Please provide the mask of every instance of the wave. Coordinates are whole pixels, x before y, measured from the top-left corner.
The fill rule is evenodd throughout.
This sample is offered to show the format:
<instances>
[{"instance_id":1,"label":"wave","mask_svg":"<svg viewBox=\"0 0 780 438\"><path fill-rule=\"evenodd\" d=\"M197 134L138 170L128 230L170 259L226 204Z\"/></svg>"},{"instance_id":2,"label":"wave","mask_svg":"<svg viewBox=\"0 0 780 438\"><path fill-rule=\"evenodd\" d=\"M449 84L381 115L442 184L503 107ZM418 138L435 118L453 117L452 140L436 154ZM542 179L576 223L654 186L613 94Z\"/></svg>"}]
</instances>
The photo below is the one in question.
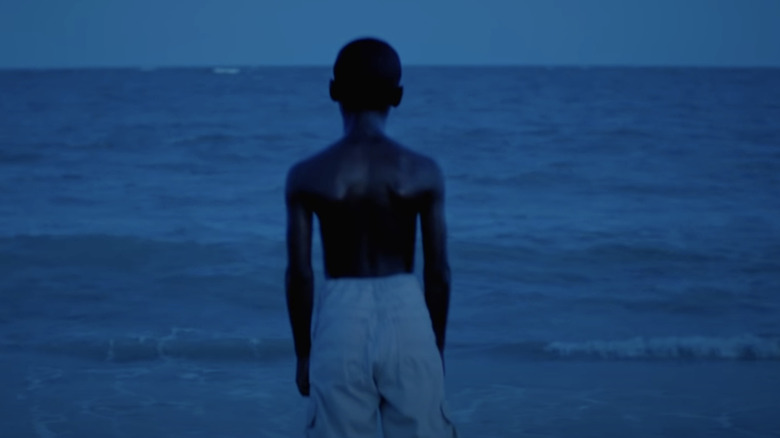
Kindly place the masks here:
<instances>
[{"instance_id":1,"label":"wave","mask_svg":"<svg viewBox=\"0 0 780 438\"><path fill-rule=\"evenodd\" d=\"M203 133L195 134L172 140L171 143L175 145L190 146L221 146L238 143L246 140L250 137L224 132L212 132L208 133Z\"/></svg>"},{"instance_id":2,"label":"wave","mask_svg":"<svg viewBox=\"0 0 780 438\"><path fill-rule=\"evenodd\" d=\"M244 256L237 247L226 244L204 243L188 240L164 240L103 234L85 234L83 235L22 235L0 238L0 273L11 273L33 267L46 268L77 268L82 271L90 268L109 269L140 273L145 269L170 270L201 267L244 262Z\"/></svg>"},{"instance_id":3,"label":"wave","mask_svg":"<svg viewBox=\"0 0 780 438\"><path fill-rule=\"evenodd\" d=\"M678 262L705 262L723 260L724 256L706 251L702 248L691 248L670 243L643 241L624 243L614 242L597 244L567 253L568 258L583 260L594 260L624 262L657 262L661 261Z\"/></svg>"},{"instance_id":4,"label":"wave","mask_svg":"<svg viewBox=\"0 0 780 438\"><path fill-rule=\"evenodd\" d=\"M44 155L40 154L26 152L0 151L0 164L21 164L25 165L32 164L44 161L45 157Z\"/></svg>"},{"instance_id":5,"label":"wave","mask_svg":"<svg viewBox=\"0 0 780 438\"><path fill-rule=\"evenodd\" d=\"M7 343L1 346L0 350L35 351L48 354L61 355L95 361L120 363L180 359L178 360L239 362L246 361L272 361L289 358L294 356L292 339L270 339L233 337L180 339L175 329L170 335L159 337L148 337L144 336L132 337L99 338L89 337L59 339L37 344Z\"/></svg>"},{"instance_id":6,"label":"wave","mask_svg":"<svg viewBox=\"0 0 780 438\"><path fill-rule=\"evenodd\" d=\"M216 67L212 69L212 73L219 74L234 75L240 73L240 69L238 68L220 67Z\"/></svg>"},{"instance_id":7,"label":"wave","mask_svg":"<svg viewBox=\"0 0 780 438\"><path fill-rule=\"evenodd\" d=\"M593 340L581 342L552 342L545 345L542 350L550 356L562 359L647 360L733 360L744 361L767 360L780 360L780 338L772 337L760 337L753 334L729 337L717 337L695 336L651 338L638 337L622 340Z\"/></svg>"},{"instance_id":8,"label":"wave","mask_svg":"<svg viewBox=\"0 0 780 438\"><path fill-rule=\"evenodd\" d=\"M595 265L601 266L605 263L620 265L633 264L657 267L666 264L682 264L703 266L726 262L733 262L736 257L728 252L720 252L702 247L687 247L673 242L642 240L619 242L620 236L612 236L596 232L588 234L584 233L577 237L581 240L590 240L594 243L579 243L575 246L565 242L558 242L528 235L505 233L502 237L506 243L499 244L487 243L476 243L472 241L452 241L452 259L469 261L465 263L478 269L493 269L506 271L506 264L494 264L498 260L521 260L526 263L533 262L550 267L561 267L567 269L585 268ZM762 259L769 259L772 254L755 254ZM477 262L481 260L490 261L486 266Z\"/></svg>"},{"instance_id":9,"label":"wave","mask_svg":"<svg viewBox=\"0 0 780 438\"><path fill-rule=\"evenodd\" d=\"M513 357L520 360L612 361L780 361L780 338L743 335L731 337L715 337L693 336L654 338L637 338L622 340L594 340L579 342L522 342L506 344L481 345L475 344L454 344L449 348L454 351ZM186 330L174 329L170 334L158 337L141 336L104 338L86 337L74 337L33 344L28 342L6 343L0 345L1 350L31 350L49 354L63 355L97 361L122 363L129 362L166 360L219 361L231 362L258 361L264 362L289 359L294 356L292 339L285 338L223 337L194 336Z\"/></svg>"},{"instance_id":10,"label":"wave","mask_svg":"<svg viewBox=\"0 0 780 438\"><path fill-rule=\"evenodd\" d=\"M509 174L494 173L492 174L479 174L474 172L454 174L451 177L453 181L471 184L482 187L508 187L520 189L527 189L535 187L568 186L586 181L584 176L579 176L571 172L562 173L554 164L550 169L520 171ZM564 168L567 164L561 163L557 165Z\"/></svg>"}]
</instances>

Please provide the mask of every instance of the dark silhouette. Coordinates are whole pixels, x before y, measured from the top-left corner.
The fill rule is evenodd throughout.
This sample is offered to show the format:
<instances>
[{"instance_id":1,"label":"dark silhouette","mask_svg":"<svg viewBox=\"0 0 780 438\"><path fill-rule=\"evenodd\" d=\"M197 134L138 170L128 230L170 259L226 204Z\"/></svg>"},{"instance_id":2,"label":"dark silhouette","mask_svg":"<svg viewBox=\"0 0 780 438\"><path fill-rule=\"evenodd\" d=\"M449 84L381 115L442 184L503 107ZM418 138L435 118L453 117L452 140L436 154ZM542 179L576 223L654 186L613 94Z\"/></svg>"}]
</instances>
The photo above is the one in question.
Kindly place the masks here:
<instances>
[{"instance_id":1,"label":"dark silhouette","mask_svg":"<svg viewBox=\"0 0 780 438\"><path fill-rule=\"evenodd\" d=\"M444 184L441 171L432 159L407 149L385 135L384 128L390 107L398 106L402 96L400 59L391 46L379 40L367 38L351 42L338 53L330 88L331 98L340 104L345 136L319 153L300 162L290 169L286 185L288 265L286 275L287 300L297 359L296 382L301 395L311 396L308 432L313 436L374 436L378 411L381 415L385 436L454 436L455 432L444 411L443 356L450 290L450 273L447 259L444 208ZM326 285L315 297L311 261L311 247L313 214L319 219L323 247ZM413 275L415 238L418 216L421 224L424 259L424 292ZM317 323L311 331L313 312Z\"/></svg>"}]
</instances>

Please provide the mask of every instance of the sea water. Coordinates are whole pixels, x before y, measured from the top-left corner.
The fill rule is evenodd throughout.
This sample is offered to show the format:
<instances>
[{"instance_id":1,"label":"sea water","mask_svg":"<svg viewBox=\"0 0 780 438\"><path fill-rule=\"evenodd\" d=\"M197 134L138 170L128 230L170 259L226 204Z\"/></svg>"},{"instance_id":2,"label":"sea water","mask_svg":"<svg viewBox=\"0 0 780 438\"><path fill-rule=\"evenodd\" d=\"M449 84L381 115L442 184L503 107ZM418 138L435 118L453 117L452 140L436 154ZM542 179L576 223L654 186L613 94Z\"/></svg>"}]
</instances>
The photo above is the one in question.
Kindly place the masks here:
<instances>
[{"instance_id":1,"label":"sea water","mask_svg":"<svg viewBox=\"0 0 780 438\"><path fill-rule=\"evenodd\" d=\"M409 67L404 71L405 101L389 115L388 134L440 163L446 178L446 203L453 282L447 353L447 376L451 413L464 435L500 437L645 436L780 437L780 150L780 69L643 68ZM0 437L178 437L300 437L306 401L297 395L293 381L294 357L282 286L285 261L283 185L288 167L328 145L341 135L340 112L327 96L329 69L311 67L0 71L0 385ZM315 235L314 267L322 284L321 252Z\"/></svg>"}]
</instances>

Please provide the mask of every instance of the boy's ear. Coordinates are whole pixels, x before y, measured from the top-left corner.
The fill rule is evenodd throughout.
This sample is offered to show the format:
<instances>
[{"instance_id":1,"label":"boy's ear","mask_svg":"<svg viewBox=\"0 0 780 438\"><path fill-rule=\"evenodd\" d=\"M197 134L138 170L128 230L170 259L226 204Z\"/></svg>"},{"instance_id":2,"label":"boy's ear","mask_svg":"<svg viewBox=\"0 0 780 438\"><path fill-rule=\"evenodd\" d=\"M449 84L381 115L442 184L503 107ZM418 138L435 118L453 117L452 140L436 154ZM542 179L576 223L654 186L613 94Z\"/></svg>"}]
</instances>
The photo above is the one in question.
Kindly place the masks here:
<instances>
[{"instance_id":1,"label":"boy's ear","mask_svg":"<svg viewBox=\"0 0 780 438\"><path fill-rule=\"evenodd\" d=\"M339 88L338 86L332 78L330 81L329 90L330 96L332 100L338 102L340 101L340 97Z\"/></svg>"},{"instance_id":2,"label":"boy's ear","mask_svg":"<svg viewBox=\"0 0 780 438\"><path fill-rule=\"evenodd\" d=\"M395 90L393 90L390 103L392 107L397 107L400 103L402 99L403 93L403 88L402 86L398 86Z\"/></svg>"}]
</instances>

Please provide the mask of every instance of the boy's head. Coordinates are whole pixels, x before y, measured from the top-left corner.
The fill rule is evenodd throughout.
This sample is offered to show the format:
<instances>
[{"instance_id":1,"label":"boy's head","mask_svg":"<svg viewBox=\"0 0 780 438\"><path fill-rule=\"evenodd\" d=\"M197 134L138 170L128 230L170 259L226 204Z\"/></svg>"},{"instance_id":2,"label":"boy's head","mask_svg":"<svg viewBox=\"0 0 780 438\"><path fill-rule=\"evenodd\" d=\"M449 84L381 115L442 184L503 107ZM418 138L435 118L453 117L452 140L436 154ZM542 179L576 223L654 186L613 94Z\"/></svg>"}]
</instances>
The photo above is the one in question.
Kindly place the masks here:
<instances>
[{"instance_id":1,"label":"boy's head","mask_svg":"<svg viewBox=\"0 0 780 438\"><path fill-rule=\"evenodd\" d=\"M401 76L401 66L399 57L393 48L383 41L372 38L364 38L350 42L340 50L333 68L334 79L330 82L330 94L332 99L340 103L345 110L352 111L385 111L392 106L397 106L400 102L403 90L399 84Z\"/></svg>"}]
</instances>

